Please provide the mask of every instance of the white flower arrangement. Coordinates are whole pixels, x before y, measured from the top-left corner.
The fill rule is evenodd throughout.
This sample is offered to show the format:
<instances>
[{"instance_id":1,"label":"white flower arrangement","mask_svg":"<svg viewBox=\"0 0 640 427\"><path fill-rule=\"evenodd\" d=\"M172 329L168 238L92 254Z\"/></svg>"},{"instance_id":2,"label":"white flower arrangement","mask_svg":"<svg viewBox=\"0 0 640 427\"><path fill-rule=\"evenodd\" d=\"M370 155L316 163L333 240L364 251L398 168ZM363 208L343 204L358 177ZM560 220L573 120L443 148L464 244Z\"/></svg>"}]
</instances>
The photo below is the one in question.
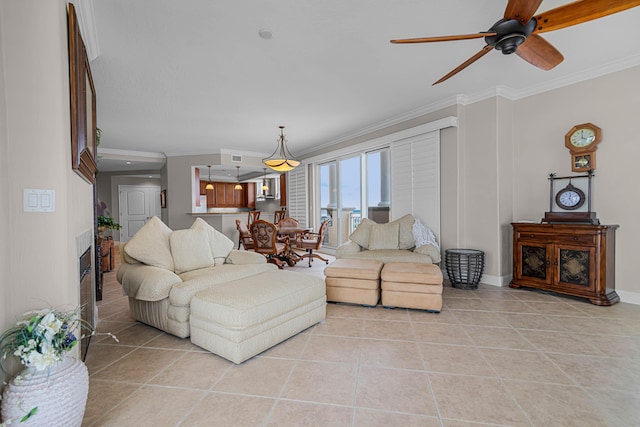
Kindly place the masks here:
<instances>
[{"instance_id":1,"label":"white flower arrangement","mask_svg":"<svg viewBox=\"0 0 640 427\"><path fill-rule=\"evenodd\" d=\"M88 331L90 335L97 335L92 326L80 318L80 307L72 311L61 311L53 309L47 309L25 312L22 319L0 336L0 367L4 372L4 363L10 355L18 358L22 364L37 371L48 370L57 363L62 361L66 353L78 344L78 339L75 334L84 331ZM26 413L20 422L24 422L36 413L38 407L36 406ZM14 384L20 384L24 379L22 375L18 375L14 380ZM12 424L12 420L5 420L0 426L3 427ZM117 342L117 338L110 333L106 333ZM81 338L87 336L82 334Z\"/></svg>"},{"instance_id":2,"label":"white flower arrangement","mask_svg":"<svg viewBox=\"0 0 640 427\"><path fill-rule=\"evenodd\" d=\"M57 362L61 361L65 353L70 350L77 344L78 340L74 334L76 330L87 329L93 333L93 327L79 318L79 309L69 312L65 312L52 309L24 312L24 319L17 322L15 326L4 332L0 338L0 344L1 362L3 363L10 354L19 358L22 364L40 371L50 368Z\"/></svg>"}]
</instances>

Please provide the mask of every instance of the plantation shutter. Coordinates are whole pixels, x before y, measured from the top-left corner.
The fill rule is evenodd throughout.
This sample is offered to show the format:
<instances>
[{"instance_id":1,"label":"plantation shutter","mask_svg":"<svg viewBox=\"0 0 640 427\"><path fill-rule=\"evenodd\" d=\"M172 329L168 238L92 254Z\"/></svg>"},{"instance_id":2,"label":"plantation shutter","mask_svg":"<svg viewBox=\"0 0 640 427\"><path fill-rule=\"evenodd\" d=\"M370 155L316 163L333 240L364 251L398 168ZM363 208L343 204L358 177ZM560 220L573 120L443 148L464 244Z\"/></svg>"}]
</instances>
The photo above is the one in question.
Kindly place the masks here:
<instances>
[{"instance_id":1,"label":"plantation shutter","mask_svg":"<svg viewBox=\"0 0 640 427\"><path fill-rule=\"evenodd\" d=\"M288 181L288 204L289 216L298 220L300 224L303 228L308 226L307 207L308 207L307 188L307 182L306 165L302 165L287 173Z\"/></svg>"},{"instance_id":2,"label":"plantation shutter","mask_svg":"<svg viewBox=\"0 0 640 427\"><path fill-rule=\"evenodd\" d=\"M391 146L391 210L391 220L398 219L409 212L418 218L439 237L440 231L440 146L439 131L435 131L394 142Z\"/></svg>"}]
</instances>

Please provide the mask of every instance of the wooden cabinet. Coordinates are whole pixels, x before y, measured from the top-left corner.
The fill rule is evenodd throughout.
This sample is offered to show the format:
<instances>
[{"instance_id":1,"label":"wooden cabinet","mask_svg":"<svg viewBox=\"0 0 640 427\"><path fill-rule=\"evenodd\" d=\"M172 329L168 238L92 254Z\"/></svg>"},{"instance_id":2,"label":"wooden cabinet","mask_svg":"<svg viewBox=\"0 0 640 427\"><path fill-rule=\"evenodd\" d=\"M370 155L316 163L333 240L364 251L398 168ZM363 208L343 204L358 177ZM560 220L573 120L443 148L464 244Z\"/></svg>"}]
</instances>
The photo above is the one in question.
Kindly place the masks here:
<instances>
[{"instance_id":1,"label":"wooden cabinet","mask_svg":"<svg viewBox=\"0 0 640 427\"><path fill-rule=\"evenodd\" d=\"M220 182L212 182L214 189L208 190L205 188L208 183L207 181L200 181L199 186L199 195L206 195L207 199L207 208L211 208L222 207L227 208L231 207L238 208L255 208L255 183L246 183L242 184L242 190L235 190L236 183ZM195 199L199 202L199 196Z\"/></svg>"},{"instance_id":2,"label":"wooden cabinet","mask_svg":"<svg viewBox=\"0 0 640 427\"><path fill-rule=\"evenodd\" d=\"M513 223L513 279L509 285L515 289L522 286L541 289L589 299L594 305L612 305L619 301L619 297L615 291L615 232L618 225L556 224Z\"/></svg>"},{"instance_id":3,"label":"wooden cabinet","mask_svg":"<svg viewBox=\"0 0 640 427\"><path fill-rule=\"evenodd\" d=\"M255 209L256 203L256 185L254 182L250 182L246 184L245 185L245 192L244 190L246 207L250 208Z\"/></svg>"}]
</instances>

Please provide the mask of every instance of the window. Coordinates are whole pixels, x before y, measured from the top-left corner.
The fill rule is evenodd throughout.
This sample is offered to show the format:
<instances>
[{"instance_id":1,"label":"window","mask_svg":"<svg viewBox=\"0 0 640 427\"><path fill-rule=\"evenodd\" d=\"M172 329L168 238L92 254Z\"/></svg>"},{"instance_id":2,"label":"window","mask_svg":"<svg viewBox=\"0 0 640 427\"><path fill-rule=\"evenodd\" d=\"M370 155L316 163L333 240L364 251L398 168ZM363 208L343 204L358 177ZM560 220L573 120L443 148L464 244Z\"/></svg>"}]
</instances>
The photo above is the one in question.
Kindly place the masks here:
<instances>
[{"instance_id":1,"label":"window","mask_svg":"<svg viewBox=\"0 0 640 427\"><path fill-rule=\"evenodd\" d=\"M331 247L336 247L348 240L349 236L359 224L363 217L367 217L379 223L385 223L389 221L390 200L389 196L390 182L389 149L385 148L378 150L333 160L320 164L317 169L317 187L319 195L319 213L320 221L327 219L331 220L325 244ZM363 216L362 206L367 206L366 212Z\"/></svg>"}]
</instances>

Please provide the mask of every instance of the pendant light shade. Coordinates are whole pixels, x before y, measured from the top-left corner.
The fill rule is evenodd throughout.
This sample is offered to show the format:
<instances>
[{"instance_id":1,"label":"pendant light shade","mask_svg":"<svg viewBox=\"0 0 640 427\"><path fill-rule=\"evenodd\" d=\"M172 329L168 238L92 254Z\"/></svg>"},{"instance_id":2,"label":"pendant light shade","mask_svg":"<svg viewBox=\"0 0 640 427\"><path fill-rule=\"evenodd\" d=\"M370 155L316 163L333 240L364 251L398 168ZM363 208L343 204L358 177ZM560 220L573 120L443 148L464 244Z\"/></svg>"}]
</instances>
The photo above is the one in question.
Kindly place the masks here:
<instances>
[{"instance_id":1,"label":"pendant light shade","mask_svg":"<svg viewBox=\"0 0 640 427\"><path fill-rule=\"evenodd\" d=\"M240 183L239 170L240 166L236 166L237 168L237 183L234 187L234 190L238 190L238 191L243 189L243 187Z\"/></svg>"},{"instance_id":2,"label":"pendant light shade","mask_svg":"<svg viewBox=\"0 0 640 427\"><path fill-rule=\"evenodd\" d=\"M280 135L276 149L269 158L263 159L263 163L269 168L278 172L286 172L291 170L298 166L300 162L293 159L293 156L285 146L286 141L283 132L284 126L279 126L280 130Z\"/></svg>"},{"instance_id":3,"label":"pendant light shade","mask_svg":"<svg viewBox=\"0 0 640 427\"><path fill-rule=\"evenodd\" d=\"M210 173L211 169L210 170L211 166L209 164L208 169L209 169L208 182L205 187L206 190L213 190L214 188L214 187L211 181L211 177Z\"/></svg>"}]
</instances>

